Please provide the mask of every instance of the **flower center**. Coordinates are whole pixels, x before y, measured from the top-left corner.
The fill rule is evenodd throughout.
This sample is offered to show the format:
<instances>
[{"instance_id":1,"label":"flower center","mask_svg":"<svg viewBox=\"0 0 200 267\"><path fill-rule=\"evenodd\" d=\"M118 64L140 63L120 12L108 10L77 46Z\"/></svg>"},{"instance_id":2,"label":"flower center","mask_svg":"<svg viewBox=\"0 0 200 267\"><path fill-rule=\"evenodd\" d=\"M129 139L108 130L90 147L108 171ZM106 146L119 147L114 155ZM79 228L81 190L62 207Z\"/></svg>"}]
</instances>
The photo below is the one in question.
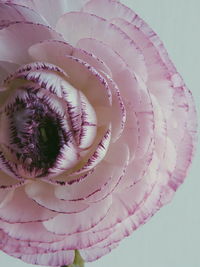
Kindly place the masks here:
<instances>
[{"instance_id":1,"label":"flower center","mask_svg":"<svg viewBox=\"0 0 200 267\"><path fill-rule=\"evenodd\" d=\"M43 173L47 172L49 168L51 168L55 162L58 155L64 139L59 118L57 118L55 113L53 113L43 102L38 102L34 95L31 95L29 99L25 101L21 100L21 103L14 103L13 108L9 110L10 125L12 125L12 132L10 138L10 142L17 152L16 156L28 171L31 172L35 169L43 169Z\"/></svg>"},{"instance_id":2,"label":"flower center","mask_svg":"<svg viewBox=\"0 0 200 267\"><path fill-rule=\"evenodd\" d=\"M20 164L24 172L29 173L29 177L32 172L34 177L39 177L47 175L50 168L53 168L63 144L67 144L69 138L67 133L62 129L62 118L45 102L44 98L38 98L37 93L31 93L25 90L21 98L17 96L13 102L7 104L1 116L1 136L3 141L1 145L6 159L10 159L12 163ZM5 125L8 130L6 133L4 127Z\"/></svg>"},{"instance_id":3,"label":"flower center","mask_svg":"<svg viewBox=\"0 0 200 267\"><path fill-rule=\"evenodd\" d=\"M97 125L95 112L85 96L81 92L70 85L65 79L64 73L57 67L51 64L39 63L34 63L29 65L25 65L5 81L5 90L0 92L0 163L3 167L4 171L15 177L22 178L40 178L56 176L66 171L70 172L82 159L88 152L95 138Z\"/></svg>"}]
</instances>

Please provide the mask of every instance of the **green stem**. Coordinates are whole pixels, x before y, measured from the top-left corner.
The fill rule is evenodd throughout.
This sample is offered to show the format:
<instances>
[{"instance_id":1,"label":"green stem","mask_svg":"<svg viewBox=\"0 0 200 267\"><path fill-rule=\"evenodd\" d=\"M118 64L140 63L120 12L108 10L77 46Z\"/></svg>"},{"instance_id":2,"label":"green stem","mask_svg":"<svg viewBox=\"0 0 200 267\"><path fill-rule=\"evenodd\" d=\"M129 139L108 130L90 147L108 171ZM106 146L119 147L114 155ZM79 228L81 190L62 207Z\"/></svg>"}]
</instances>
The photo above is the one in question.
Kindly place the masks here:
<instances>
[{"instance_id":1,"label":"green stem","mask_svg":"<svg viewBox=\"0 0 200 267\"><path fill-rule=\"evenodd\" d=\"M84 267L84 262L78 250L75 250L75 254L74 263L67 266L60 266L63 267Z\"/></svg>"}]
</instances>

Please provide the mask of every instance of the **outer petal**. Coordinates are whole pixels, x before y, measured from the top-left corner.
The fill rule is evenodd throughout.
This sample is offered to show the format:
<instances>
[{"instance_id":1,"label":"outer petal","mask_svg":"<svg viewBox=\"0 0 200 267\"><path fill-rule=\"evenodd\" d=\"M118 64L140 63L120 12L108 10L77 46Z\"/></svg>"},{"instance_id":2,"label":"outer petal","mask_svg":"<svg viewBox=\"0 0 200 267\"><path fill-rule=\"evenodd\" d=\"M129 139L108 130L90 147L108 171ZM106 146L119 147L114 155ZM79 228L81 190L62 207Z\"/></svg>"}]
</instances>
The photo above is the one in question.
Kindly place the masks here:
<instances>
[{"instance_id":1,"label":"outer petal","mask_svg":"<svg viewBox=\"0 0 200 267\"><path fill-rule=\"evenodd\" d=\"M196 137L196 117L194 109L194 105L189 96L190 94L185 86L183 81L170 60L168 55L160 39L144 21L133 11L119 2L108 0L99 1L95 0L90 0L85 6L83 10L98 15L100 15L106 19L110 20L126 32L131 39L135 40L145 56L149 78L147 82L150 91L158 100L162 108L163 113L167 122L167 135L171 138L172 142L176 145L178 154L176 171L171 185L174 191L183 180L192 158ZM185 127L185 122L188 126L192 121L192 129L189 127ZM177 180L175 183L175 176ZM182 145L184 142L185 146Z\"/></svg>"},{"instance_id":2,"label":"outer petal","mask_svg":"<svg viewBox=\"0 0 200 267\"><path fill-rule=\"evenodd\" d=\"M16 21L27 21L35 23L39 23L42 24L47 25L47 22L37 13L33 10L24 6L19 5L10 3L5 4L1 3L0 4L0 28L7 25L8 23Z\"/></svg>"},{"instance_id":3,"label":"outer petal","mask_svg":"<svg viewBox=\"0 0 200 267\"><path fill-rule=\"evenodd\" d=\"M93 246L94 246L99 243L106 239L113 231L110 229L103 231L94 233L91 228L89 231L77 233L72 235L67 235L63 240L55 242L48 243L42 242L38 243L34 242L30 243L30 246L34 248L37 247L38 249L42 249L46 251L53 252L61 250L71 250L87 248Z\"/></svg>"},{"instance_id":4,"label":"outer petal","mask_svg":"<svg viewBox=\"0 0 200 267\"><path fill-rule=\"evenodd\" d=\"M90 0L84 5L83 10L83 11L98 15L107 19L110 19L111 17L115 17L127 19L129 21L133 20L136 16L135 12L130 9L118 1L112 0L100 0L102 1L96 0Z\"/></svg>"},{"instance_id":5,"label":"outer petal","mask_svg":"<svg viewBox=\"0 0 200 267\"><path fill-rule=\"evenodd\" d=\"M54 234L50 232L45 228L41 222L13 223L15 224L4 222L1 219L0 224L0 230L2 230L12 238L17 239L22 241L39 242L45 242L49 243L62 240L64 239L64 236L59 236Z\"/></svg>"},{"instance_id":6,"label":"outer petal","mask_svg":"<svg viewBox=\"0 0 200 267\"><path fill-rule=\"evenodd\" d=\"M13 22L6 27L0 30L0 49L1 51L0 60L8 61L13 63L20 64L25 64L30 62L30 58L27 51L30 46L41 41L49 39L63 39L60 35L53 30L44 25L29 23L31 22Z\"/></svg>"},{"instance_id":7,"label":"outer petal","mask_svg":"<svg viewBox=\"0 0 200 267\"><path fill-rule=\"evenodd\" d=\"M59 17L65 13L72 11L79 11L88 0L78 0L74 1L68 0L41 0L43 1L37 0L8 0L8 2L24 5L30 8L35 10L36 12L40 14L47 20L50 25L54 27ZM52 11L53 9L53 13L52 15Z\"/></svg>"},{"instance_id":8,"label":"outer petal","mask_svg":"<svg viewBox=\"0 0 200 267\"><path fill-rule=\"evenodd\" d=\"M56 26L57 31L63 34L64 38L70 43L74 45L82 38L92 38L103 41L108 44L125 59L125 60L133 69L136 73L146 80L146 68L144 63L144 59L140 51L134 42L123 32L119 28L112 24L102 18L87 13L79 12L72 12L64 15L60 18ZM75 31L74 25L76 25L76 29Z\"/></svg>"},{"instance_id":9,"label":"outer petal","mask_svg":"<svg viewBox=\"0 0 200 267\"><path fill-rule=\"evenodd\" d=\"M83 258L86 262L91 262L96 260L110 252L110 251L118 246L118 245L119 244L115 243L111 245L106 247L101 248L101 247L96 246L95 248L91 248L82 250L80 250L80 253Z\"/></svg>"},{"instance_id":10,"label":"outer petal","mask_svg":"<svg viewBox=\"0 0 200 267\"><path fill-rule=\"evenodd\" d=\"M2 206L3 202L1 202L0 213L0 219L12 223L29 222L38 221L42 221L47 220L54 217L57 214L46 209L39 206L39 205L29 198L27 196L24 191L23 187L20 188L17 188L13 193L12 198L11 198Z\"/></svg>"},{"instance_id":11,"label":"outer petal","mask_svg":"<svg viewBox=\"0 0 200 267\"><path fill-rule=\"evenodd\" d=\"M73 251L67 250L69 251L60 251L47 253L35 254L31 255L27 255L23 253L12 253L12 256L14 256L30 264L33 264L45 266L60 266L69 265L73 263L75 254L74 255L74 251Z\"/></svg>"},{"instance_id":12,"label":"outer petal","mask_svg":"<svg viewBox=\"0 0 200 267\"><path fill-rule=\"evenodd\" d=\"M145 176L133 186L121 191L119 186L119 192L113 192L113 203L107 215L103 221L93 229L98 231L107 229L112 227L132 215L136 212L141 208L142 204L151 193L156 183L158 172L158 166L159 160L155 157L151 163L149 170ZM132 174L127 173L124 178L124 179Z\"/></svg>"},{"instance_id":13,"label":"outer petal","mask_svg":"<svg viewBox=\"0 0 200 267\"><path fill-rule=\"evenodd\" d=\"M131 157L135 154L135 157L139 156L140 157L145 154L150 143L150 139L153 135L153 129L154 125L153 120L153 110L152 101L148 89L138 76L133 74L131 68L127 65L125 60L109 46L105 43L99 41L92 38L85 38L78 41L77 47L82 47L86 50L97 55L111 70L113 79L116 83L119 88L122 99L126 109L126 121L125 128L123 132L123 137L128 144L129 144ZM144 123L141 120L145 118L148 122L148 130L142 132L140 128L141 128Z\"/></svg>"},{"instance_id":14,"label":"outer petal","mask_svg":"<svg viewBox=\"0 0 200 267\"><path fill-rule=\"evenodd\" d=\"M54 219L47 221L43 223L46 228L50 231L57 234L71 234L81 232L88 230L92 228L100 222L106 215L111 205L112 201L112 197L110 196L106 198L106 199L90 205L90 207L84 211L80 212L79 214L61 215L56 216ZM97 211L98 209L98 213L93 216L95 211Z\"/></svg>"}]
</instances>

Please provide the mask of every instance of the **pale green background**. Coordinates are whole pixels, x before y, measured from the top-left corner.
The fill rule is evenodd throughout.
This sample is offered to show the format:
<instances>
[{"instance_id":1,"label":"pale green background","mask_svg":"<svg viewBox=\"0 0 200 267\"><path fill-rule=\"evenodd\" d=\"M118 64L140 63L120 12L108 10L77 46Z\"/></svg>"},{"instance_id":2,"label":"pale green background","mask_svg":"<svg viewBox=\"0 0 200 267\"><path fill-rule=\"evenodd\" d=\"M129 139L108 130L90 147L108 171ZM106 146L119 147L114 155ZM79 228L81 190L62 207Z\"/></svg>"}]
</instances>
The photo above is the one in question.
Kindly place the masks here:
<instances>
[{"instance_id":1,"label":"pale green background","mask_svg":"<svg viewBox=\"0 0 200 267\"><path fill-rule=\"evenodd\" d=\"M200 149L199 148L187 179L178 191L172 203L163 208L144 226L132 234L132 236L122 241L119 247L111 252L110 254L95 262L86 264L86 267L185 267L200 267L200 181L198 164L200 156ZM159 35L163 41L171 57L188 86L193 93L197 107L200 106L200 16L199 12L200 8L200 0L159 0L122 0L120 1L131 7L142 17L146 20ZM0 267L30 267L32 266L10 257L0 252Z\"/></svg>"}]
</instances>

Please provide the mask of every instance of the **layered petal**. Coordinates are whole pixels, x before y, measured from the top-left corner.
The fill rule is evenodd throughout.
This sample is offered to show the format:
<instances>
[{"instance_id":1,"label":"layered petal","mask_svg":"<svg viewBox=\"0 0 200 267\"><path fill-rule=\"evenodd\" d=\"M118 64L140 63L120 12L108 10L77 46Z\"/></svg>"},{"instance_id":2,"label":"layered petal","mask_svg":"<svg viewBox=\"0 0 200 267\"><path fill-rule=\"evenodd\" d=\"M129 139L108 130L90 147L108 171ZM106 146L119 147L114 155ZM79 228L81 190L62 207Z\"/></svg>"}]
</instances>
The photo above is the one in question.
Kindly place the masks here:
<instances>
[{"instance_id":1,"label":"layered petal","mask_svg":"<svg viewBox=\"0 0 200 267\"><path fill-rule=\"evenodd\" d=\"M28 222L41 221L47 220L54 217L55 213L41 207L25 194L23 186L19 188L15 189L13 193L11 198L10 196L8 201L1 202L0 211L0 219L7 222L12 223ZM30 209L31 206L31 211Z\"/></svg>"},{"instance_id":2,"label":"layered petal","mask_svg":"<svg viewBox=\"0 0 200 267\"><path fill-rule=\"evenodd\" d=\"M44 1L36 0L30 0L26 1L22 0L9 0L5 2L20 4L30 8L34 10L45 18L52 27L54 27L59 17L65 13L72 11L79 11L88 0L78 0L74 1L68 0L57 0L56 2L53 0L42 0ZM54 11L52 16L52 10Z\"/></svg>"},{"instance_id":3,"label":"layered petal","mask_svg":"<svg viewBox=\"0 0 200 267\"><path fill-rule=\"evenodd\" d=\"M99 40L104 41L108 44L126 60L127 64L129 64L137 74L141 76L145 81L146 77L146 69L143 57L139 49L133 41L122 31L117 27L104 19L87 13L72 12L64 15L60 18L56 26L56 30L61 33L67 41L71 44L75 45L80 39L85 38L93 38ZM77 25L75 31L74 25ZM68 26L66 29L66 24ZM117 42L114 40L118 40ZM81 21L81 23L78 22ZM87 26L90 25L90 27Z\"/></svg>"},{"instance_id":4,"label":"layered petal","mask_svg":"<svg viewBox=\"0 0 200 267\"><path fill-rule=\"evenodd\" d=\"M0 4L0 184L0 249L5 252L28 263L49 266L64 266L73 264L77 249L85 261L93 261L110 252L120 241L146 222L165 204L171 200L175 192L184 180L193 157L196 143L196 112L191 94L169 57L160 39L150 27L133 11L118 1L112 0L42 0L2 0Z\"/></svg>"},{"instance_id":5,"label":"layered petal","mask_svg":"<svg viewBox=\"0 0 200 267\"><path fill-rule=\"evenodd\" d=\"M40 16L40 14L35 12L34 10L24 6L24 2L23 5L18 5L20 1L16 1L16 4L10 2L5 4L1 3L0 4L0 28L5 27L10 23L12 22L19 21L27 21L35 23L39 23L42 24L47 25L47 23L44 19L44 18Z\"/></svg>"},{"instance_id":6,"label":"layered petal","mask_svg":"<svg viewBox=\"0 0 200 267\"><path fill-rule=\"evenodd\" d=\"M92 228L100 222L106 215L111 205L112 201L112 197L108 196L107 198L103 200L93 204L87 209L83 211L78 214L73 214L67 215L69 214L61 215L63 214L58 215L52 219L43 223L45 227L45 228L54 233L61 235L77 233L82 232L88 230ZM93 215L95 210L98 210L98 214L96 214L95 218Z\"/></svg>"},{"instance_id":7,"label":"layered petal","mask_svg":"<svg viewBox=\"0 0 200 267\"><path fill-rule=\"evenodd\" d=\"M30 199L32 199L42 207L44 207L44 210L49 210L56 211L60 213L72 214L73 213L78 213L88 208L90 206L86 204L88 203L80 202L73 202L61 200L56 197L54 193L54 186L52 185L41 182L36 182L31 184L31 183L27 185L25 189L27 194Z\"/></svg>"},{"instance_id":8,"label":"layered petal","mask_svg":"<svg viewBox=\"0 0 200 267\"><path fill-rule=\"evenodd\" d=\"M31 22L24 21L22 22L13 22L9 23L6 27L0 30L0 47L1 51L0 60L6 61L17 64L25 64L30 62L30 58L28 54L28 48L32 45L41 41L48 39L57 39L62 40L62 37L52 29L46 26L39 24L35 24Z\"/></svg>"}]
</instances>

